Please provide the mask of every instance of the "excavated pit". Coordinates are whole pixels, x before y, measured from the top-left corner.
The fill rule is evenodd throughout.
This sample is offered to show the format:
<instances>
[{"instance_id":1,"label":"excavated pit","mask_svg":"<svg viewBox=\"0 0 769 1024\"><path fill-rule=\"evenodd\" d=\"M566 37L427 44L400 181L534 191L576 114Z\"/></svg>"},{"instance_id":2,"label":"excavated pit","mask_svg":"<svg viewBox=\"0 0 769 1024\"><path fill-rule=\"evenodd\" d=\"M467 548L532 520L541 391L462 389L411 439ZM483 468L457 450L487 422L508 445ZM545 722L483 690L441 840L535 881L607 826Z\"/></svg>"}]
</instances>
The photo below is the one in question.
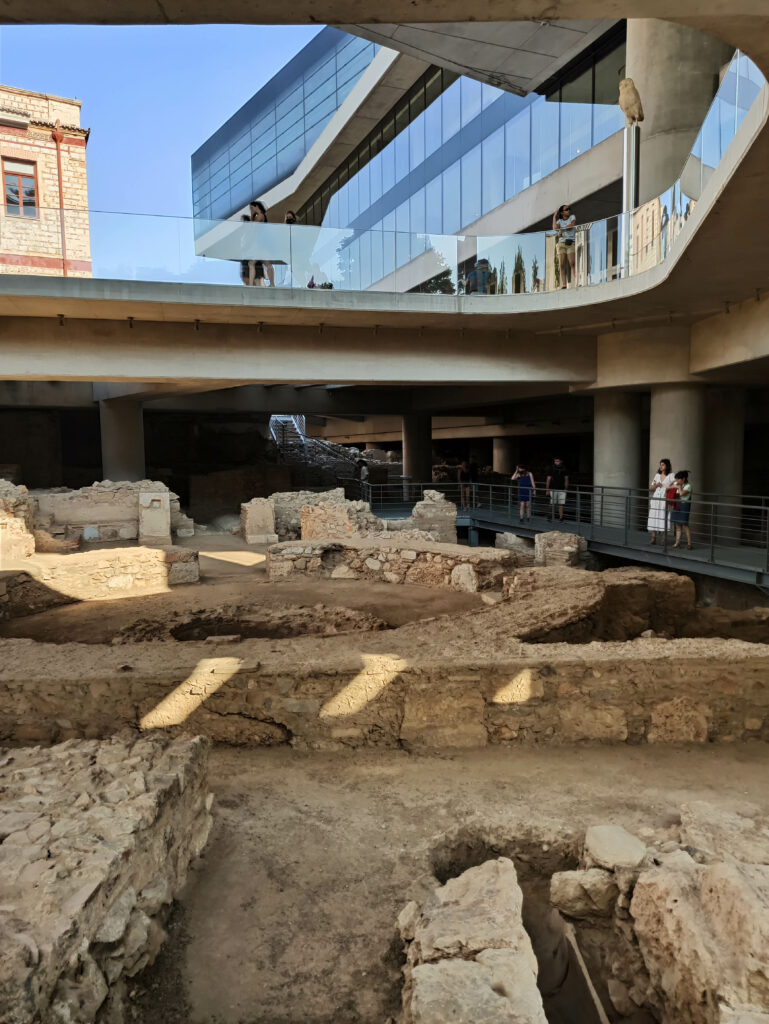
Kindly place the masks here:
<instances>
[{"instance_id":1,"label":"excavated pit","mask_svg":"<svg viewBox=\"0 0 769 1024\"><path fill-rule=\"evenodd\" d=\"M113 643L124 644L138 642L168 642L235 641L251 639L290 639L302 636L324 637L352 632L382 631L390 628L387 622L375 615L347 608L316 604L314 605L288 605L275 609L260 608L256 610L241 606L230 606L206 611L202 608L188 615L158 620L141 619L122 629L113 639Z\"/></svg>"},{"instance_id":2,"label":"excavated pit","mask_svg":"<svg viewBox=\"0 0 769 1024\"><path fill-rule=\"evenodd\" d=\"M569 926L549 902L550 879L555 872L570 871L578 866L578 858L572 843L555 836L547 839L515 837L501 831L478 831L470 829L442 838L431 852L431 863L434 876L442 884L472 868L499 857L506 857L513 861L523 896L523 924L531 940L538 966L537 986L541 994L548 1024L606 1024L596 1005L586 971L586 964L580 960L569 937ZM606 978L599 976L603 966L598 961L592 965L598 977L589 979L594 988L606 990ZM653 1023L653 1017L639 1017L637 1024Z\"/></svg>"}]
</instances>

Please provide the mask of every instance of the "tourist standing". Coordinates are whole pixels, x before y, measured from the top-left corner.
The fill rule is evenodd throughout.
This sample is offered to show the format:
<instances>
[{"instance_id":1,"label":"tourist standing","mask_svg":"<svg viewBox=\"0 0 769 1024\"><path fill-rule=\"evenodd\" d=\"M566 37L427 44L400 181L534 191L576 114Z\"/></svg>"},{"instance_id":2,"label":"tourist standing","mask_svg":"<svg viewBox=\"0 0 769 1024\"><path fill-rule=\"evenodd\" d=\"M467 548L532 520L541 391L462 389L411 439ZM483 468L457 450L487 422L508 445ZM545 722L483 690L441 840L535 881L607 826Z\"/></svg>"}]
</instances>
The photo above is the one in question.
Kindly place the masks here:
<instances>
[{"instance_id":1,"label":"tourist standing","mask_svg":"<svg viewBox=\"0 0 769 1024\"><path fill-rule=\"evenodd\" d=\"M240 262L240 274L242 283L247 286L252 284L252 267L253 261L243 258ZM251 233L241 229L240 246L242 254L247 255L251 240ZM241 215L241 222L251 223L251 218L247 215Z\"/></svg>"},{"instance_id":2,"label":"tourist standing","mask_svg":"<svg viewBox=\"0 0 769 1024\"><path fill-rule=\"evenodd\" d=\"M557 506L560 522L564 520L564 512L569 482L568 472L561 457L555 457L551 466L548 471L546 482L546 492L551 502L553 517Z\"/></svg>"},{"instance_id":3,"label":"tourist standing","mask_svg":"<svg viewBox=\"0 0 769 1024\"><path fill-rule=\"evenodd\" d=\"M553 216L553 230L557 230L556 247L556 252L559 265L561 288L565 289L569 280L573 280L575 275L575 237L576 217L569 205L561 205Z\"/></svg>"},{"instance_id":4,"label":"tourist standing","mask_svg":"<svg viewBox=\"0 0 769 1024\"><path fill-rule=\"evenodd\" d=\"M264 286L265 277L269 286L274 286L274 272L272 262L262 260L254 262L254 279L251 283L256 284L257 280ZM255 200L250 203L251 220L258 223L268 223L266 207L260 200Z\"/></svg>"},{"instance_id":5,"label":"tourist standing","mask_svg":"<svg viewBox=\"0 0 769 1024\"><path fill-rule=\"evenodd\" d=\"M692 487L688 480L689 476L689 470L681 470L675 473L676 508L672 510L670 518L675 527L675 539L674 548L680 548L682 530L687 542L686 546L687 550L692 550L692 543L689 523L692 497Z\"/></svg>"},{"instance_id":6,"label":"tourist standing","mask_svg":"<svg viewBox=\"0 0 769 1024\"><path fill-rule=\"evenodd\" d=\"M665 533L667 528L666 517L667 510L666 503L666 491L675 485L675 478L672 473L672 467L669 459L662 459L659 464L659 469L649 486L649 491L651 495L647 525L647 529L651 534L650 544L655 545L657 533Z\"/></svg>"},{"instance_id":7,"label":"tourist standing","mask_svg":"<svg viewBox=\"0 0 769 1024\"><path fill-rule=\"evenodd\" d=\"M523 465L517 465L515 473L512 477L512 481L518 481L518 495L520 518L520 522L523 523L525 519L530 522L531 520L531 503L532 499L536 494L536 489L533 476L529 470Z\"/></svg>"}]
</instances>

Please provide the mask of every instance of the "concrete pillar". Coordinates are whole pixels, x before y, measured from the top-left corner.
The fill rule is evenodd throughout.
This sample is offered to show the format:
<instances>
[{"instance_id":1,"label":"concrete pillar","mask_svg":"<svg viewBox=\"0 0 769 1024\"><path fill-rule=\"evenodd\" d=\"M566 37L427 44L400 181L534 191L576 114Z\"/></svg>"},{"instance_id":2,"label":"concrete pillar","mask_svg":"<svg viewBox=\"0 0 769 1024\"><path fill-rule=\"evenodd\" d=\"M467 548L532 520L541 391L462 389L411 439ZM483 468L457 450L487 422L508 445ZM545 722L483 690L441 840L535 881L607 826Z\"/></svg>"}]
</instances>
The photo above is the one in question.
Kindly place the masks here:
<instances>
[{"instance_id":1,"label":"concrete pillar","mask_svg":"<svg viewBox=\"0 0 769 1024\"><path fill-rule=\"evenodd\" d=\"M673 473L683 468L689 470L691 483L695 494L704 491L705 414L705 386L697 384L656 385L651 391L650 426L649 482L658 470L659 461L663 458L671 459Z\"/></svg>"},{"instance_id":2,"label":"concrete pillar","mask_svg":"<svg viewBox=\"0 0 769 1024\"><path fill-rule=\"evenodd\" d=\"M738 388L713 388L706 391L706 421L707 465L705 469L704 490L720 496L725 500L730 496L743 494L743 466L745 419L745 391Z\"/></svg>"},{"instance_id":3,"label":"concrete pillar","mask_svg":"<svg viewBox=\"0 0 769 1024\"><path fill-rule=\"evenodd\" d=\"M409 414L402 416L403 457L403 473L413 481L421 483L432 482L432 423L431 416L420 414Z\"/></svg>"},{"instance_id":4,"label":"concrete pillar","mask_svg":"<svg viewBox=\"0 0 769 1024\"><path fill-rule=\"evenodd\" d=\"M103 478L115 481L135 481L145 479L145 464L142 403L126 400L99 401Z\"/></svg>"},{"instance_id":5,"label":"concrete pillar","mask_svg":"<svg viewBox=\"0 0 769 1024\"><path fill-rule=\"evenodd\" d=\"M518 437L508 437L504 436L492 438L492 471L512 477L520 457L520 442Z\"/></svg>"},{"instance_id":6,"label":"concrete pillar","mask_svg":"<svg viewBox=\"0 0 769 1024\"><path fill-rule=\"evenodd\" d=\"M655 19L628 19L627 27L626 76L632 78L641 97L645 118L641 125L640 202L645 203L670 187L680 174L717 88L720 68L732 57L733 49L723 41L676 23Z\"/></svg>"},{"instance_id":7,"label":"concrete pillar","mask_svg":"<svg viewBox=\"0 0 769 1024\"><path fill-rule=\"evenodd\" d=\"M713 531L716 539L723 543L739 543L741 533L743 514L737 506L736 497L743 493L743 464L746 396L744 390L736 388L713 388L706 391L706 437L707 463L704 473L704 490L711 496L708 500L727 503L715 510ZM749 520L755 521L755 514L748 510L745 514Z\"/></svg>"},{"instance_id":8,"label":"concrete pillar","mask_svg":"<svg viewBox=\"0 0 769 1024\"><path fill-rule=\"evenodd\" d=\"M622 488L638 488L644 485L641 464L641 397L638 393L619 391L596 392L594 399L594 439L593 482L600 486Z\"/></svg>"}]
</instances>

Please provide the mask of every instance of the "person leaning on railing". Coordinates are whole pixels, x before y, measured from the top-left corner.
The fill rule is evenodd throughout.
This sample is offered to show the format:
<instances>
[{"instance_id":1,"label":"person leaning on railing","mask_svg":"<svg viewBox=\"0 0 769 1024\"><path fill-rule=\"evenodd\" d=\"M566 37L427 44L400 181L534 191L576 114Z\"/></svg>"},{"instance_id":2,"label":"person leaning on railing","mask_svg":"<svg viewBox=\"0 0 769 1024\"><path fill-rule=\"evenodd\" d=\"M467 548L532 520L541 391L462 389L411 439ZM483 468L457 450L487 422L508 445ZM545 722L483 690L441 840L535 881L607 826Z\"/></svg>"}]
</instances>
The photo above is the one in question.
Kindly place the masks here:
<instances>
[{"instance_id":1,"label":"person leaning on railing","mask_svg":"<svg viewBox=\"0 0 769 1024\"><path fill-rule=\"evenodd\" d=\"M553 217L553 229L558 232L556 242L556 253L559 264L561 288L565 290L569 279L574 280L575 276L575 239L576 217L568 204L559 207Z\"/></svg>"},{"instance_id":2,"label":"person leaning on railing","mask_svg":"<svg viewBox=\"0 0 769 1024\"><path fill-rule=\"evenodd\" d=\"M683 531L687 541L686 548L691 551L692 547L691 533L689 523L692 495L692 488L688 481L689 470L680 470L675 473L676 506L671 512L670 519L675 528L675 539L674 548L679 548Z\"/></svg>"}]
</instances>

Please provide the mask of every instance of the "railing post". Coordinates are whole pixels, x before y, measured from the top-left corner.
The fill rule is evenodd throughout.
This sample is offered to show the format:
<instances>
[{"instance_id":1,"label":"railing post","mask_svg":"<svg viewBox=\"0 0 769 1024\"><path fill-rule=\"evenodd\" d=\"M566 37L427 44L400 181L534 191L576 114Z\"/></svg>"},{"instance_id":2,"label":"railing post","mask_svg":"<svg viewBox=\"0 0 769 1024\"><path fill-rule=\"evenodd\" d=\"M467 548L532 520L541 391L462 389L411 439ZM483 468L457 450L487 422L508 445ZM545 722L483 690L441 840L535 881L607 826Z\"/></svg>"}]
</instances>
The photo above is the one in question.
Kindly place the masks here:
<instances>
[{"instance_id":1,"label":"railing post","mask_svg":"<svg viewBox=\"0 0 769 1024\"><path fill-rule=\"evenodd\" d=\"M623 546L627 547L628 545L629 510L629 494L625 494L624 507L624 527Z\"/></svg>"},{"instance_id":2,"label":"railing post","mask_svg":"<svg viewBox=\"0 0 769 1024\"><path fill-rule=\"evenodd\" d=\"M765 572L769 573L769 515L766 518L765 543L766 550L765 565Z\"/></svg>"},{"instance_id":3,"label":"railing post","mask_svg":"<svg viewBox=\"0 0 769 1024\"><path fill-rule=\"evenodd\" d=\"M717 505L713 502L710 507L711 514L710 515L710 551L709 560L711 564L714 562L714 551L715 529L715 521L717 513Z\"/></svg>"},{"instance_id":4,"label":"railing post","mask_svg":"<svg viewBox=\"0 0 769 1024\"><path fill-rule=\"evenodd\" d=\"M512 491L513 489L511 484L508 484L508 517L512 519Z\"/></svg>"},{"instance_id":5,"label":"railing post","mask_svg":"<svg viewBox=\"0 0 769 1024\"><path fill-rule=\"evenodd\" d=\"M581 497L580 486L578 484L576 494L576 512L578 528L578 535L580 534L581 528L581 503L580 499Z\"/></svg>"}]
</instances>

